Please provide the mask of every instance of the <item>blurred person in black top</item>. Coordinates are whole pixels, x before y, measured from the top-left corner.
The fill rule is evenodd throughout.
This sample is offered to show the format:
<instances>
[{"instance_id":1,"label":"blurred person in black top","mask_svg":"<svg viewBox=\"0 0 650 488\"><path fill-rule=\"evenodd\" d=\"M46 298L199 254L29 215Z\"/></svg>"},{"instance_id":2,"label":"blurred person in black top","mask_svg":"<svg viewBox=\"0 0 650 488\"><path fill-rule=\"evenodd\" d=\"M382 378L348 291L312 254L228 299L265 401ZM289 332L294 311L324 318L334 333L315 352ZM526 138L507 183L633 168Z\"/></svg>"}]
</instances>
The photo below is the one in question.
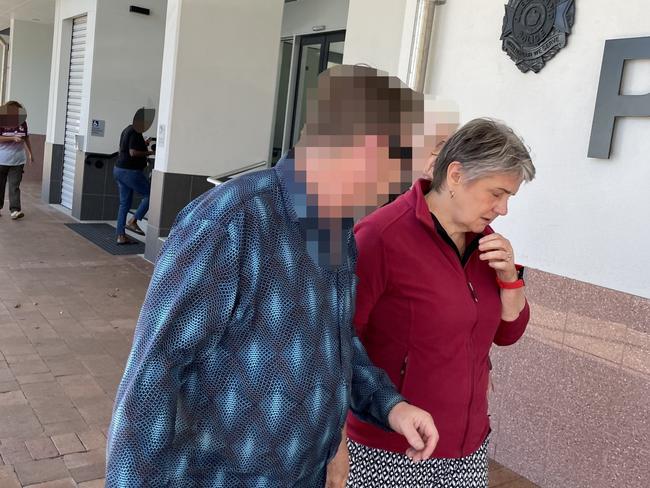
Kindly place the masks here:
<instances>
[{"instance_id":1,"label":"blurred person in black top","mask_svg":"<svg viewBox=\"0 0 650 488\"><path fill-rule=\"evenodd\" d=\"M125 233L125 228L140 235L144 235L142 229L138 226L137 221L142 219L146 214L149 206L150 182L143 172L147 165L147 157L155 153L148 148L150 139L145 140L142 134L150 129L155 117L155 110L142 108L138 109L133 119L133 123L125 128L122 133L120 139L119 155L113 172L119 191L120 203L116 228L117 244L124 244L135 243ZM142 200L133 217L127 221L127 216L131 207L134 191L143 196Z\"/></svg>"}]
</instances>

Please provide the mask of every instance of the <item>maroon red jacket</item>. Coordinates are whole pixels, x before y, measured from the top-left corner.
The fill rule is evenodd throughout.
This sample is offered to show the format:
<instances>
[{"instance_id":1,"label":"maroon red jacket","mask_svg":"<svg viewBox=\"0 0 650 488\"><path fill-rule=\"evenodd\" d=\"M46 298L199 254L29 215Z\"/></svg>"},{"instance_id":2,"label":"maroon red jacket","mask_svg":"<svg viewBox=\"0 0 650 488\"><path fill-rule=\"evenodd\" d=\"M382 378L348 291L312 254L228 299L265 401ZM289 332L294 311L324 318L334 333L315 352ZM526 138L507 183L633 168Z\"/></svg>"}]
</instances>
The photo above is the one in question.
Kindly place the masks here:
<instances>
[{"instance_id":1,"label":"maroon red jacket","mask_svg":"<svg viewBox=\"0 0 650 488\"><path fill-rule=\"evenodd\" d=\"M437 231L424 197L429 188L429 180L419 179L411 189L392 203L376 211L358 223L354 230L358 250L357 273L359 278L354 321L357 332L371 360L386 371L403 396L411 403L426 410L432 415L441 436L433 457L456 458L466 456L478 450L490 430L487 404L489 351L492 343L503 346L515 343L523 334L529 318L528 303L515 322L501 321L500 290L496 282L495 271L478 258L478 250L473 251L464 267L456 252ZM349 414L346 432L352 440L370 447L404 453L409 445L402 435L382 430ZM468 243L477 236L468 234ZM493 233L489 226L483 234Z\"/></svg>"}]
</instances>

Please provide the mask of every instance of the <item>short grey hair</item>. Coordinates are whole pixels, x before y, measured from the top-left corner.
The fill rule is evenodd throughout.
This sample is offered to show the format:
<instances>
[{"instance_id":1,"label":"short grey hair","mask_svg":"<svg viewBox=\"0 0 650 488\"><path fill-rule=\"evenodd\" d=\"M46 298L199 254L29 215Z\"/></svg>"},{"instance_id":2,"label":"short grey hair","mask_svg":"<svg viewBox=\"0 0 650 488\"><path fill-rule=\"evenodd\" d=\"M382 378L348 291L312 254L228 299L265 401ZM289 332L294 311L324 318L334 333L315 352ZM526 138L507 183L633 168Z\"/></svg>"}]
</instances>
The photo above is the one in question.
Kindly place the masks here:
<instances>
[{"instance_id":1,"label":"short grey hair","mask_svg":"<svg viewBox=\"0 0 650 488\"><path fill-rule=\"evenodd\" d=\"M440 191L445 185L449 165L455 161L461 164L465 182L470 182L481 178L498 174L519 174L524 181L529 182L534 179L536 171L528 150L522 140L512 129L501 122L486 118L478 118L467 123L455 132L445 143L438 154L433 170L431 191Z\"/></svg>"}]
</instances>

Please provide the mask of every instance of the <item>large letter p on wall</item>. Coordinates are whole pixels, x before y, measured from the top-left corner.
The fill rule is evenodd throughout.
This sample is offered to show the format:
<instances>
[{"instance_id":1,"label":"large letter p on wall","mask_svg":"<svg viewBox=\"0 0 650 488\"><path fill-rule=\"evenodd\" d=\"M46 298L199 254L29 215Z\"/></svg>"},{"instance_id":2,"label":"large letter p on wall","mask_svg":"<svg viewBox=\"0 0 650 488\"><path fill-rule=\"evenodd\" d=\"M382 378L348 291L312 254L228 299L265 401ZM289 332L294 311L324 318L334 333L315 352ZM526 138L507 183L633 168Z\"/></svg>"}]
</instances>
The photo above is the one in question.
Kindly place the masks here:
<instances>
[{"instance_id":1,"label":"large letter p on wall","mask_svg":"<svg viewBox=\"0 0 650 488\"><path fill-rule=\"evenodd\" d=\"M588 157L593 158L609 159L610 155L616 117L650 117L650 94L640 95L620 95L625 60L650 59L650 36L641 38L634 38L607 40L605 45L599 85L588 153Z\"/></svg>"}]
</instances>

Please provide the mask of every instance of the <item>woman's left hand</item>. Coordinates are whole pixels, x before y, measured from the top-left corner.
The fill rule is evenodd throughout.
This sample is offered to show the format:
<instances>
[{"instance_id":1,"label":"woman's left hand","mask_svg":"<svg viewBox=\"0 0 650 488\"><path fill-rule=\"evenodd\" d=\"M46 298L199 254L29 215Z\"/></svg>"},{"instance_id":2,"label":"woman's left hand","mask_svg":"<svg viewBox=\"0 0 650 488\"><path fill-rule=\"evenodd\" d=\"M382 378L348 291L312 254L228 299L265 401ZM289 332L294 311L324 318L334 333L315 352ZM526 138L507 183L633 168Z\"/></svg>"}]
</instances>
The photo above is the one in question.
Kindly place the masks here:
<instances>
[{"instance_id":1,"label":"woman's left hand","mask_svg":"<svg viewBox=\"0 0 650 488\"><path fill-rule=\"evenodd\" d=\"M504 282L512 282L517 280L517 271L515 265L514 251L508 239L497 233L493 233L484 237L479 240L479 250L480 252L479 259L487 261L489 266L495 269L498 279Z\"/></svg>"}]
</instances>

